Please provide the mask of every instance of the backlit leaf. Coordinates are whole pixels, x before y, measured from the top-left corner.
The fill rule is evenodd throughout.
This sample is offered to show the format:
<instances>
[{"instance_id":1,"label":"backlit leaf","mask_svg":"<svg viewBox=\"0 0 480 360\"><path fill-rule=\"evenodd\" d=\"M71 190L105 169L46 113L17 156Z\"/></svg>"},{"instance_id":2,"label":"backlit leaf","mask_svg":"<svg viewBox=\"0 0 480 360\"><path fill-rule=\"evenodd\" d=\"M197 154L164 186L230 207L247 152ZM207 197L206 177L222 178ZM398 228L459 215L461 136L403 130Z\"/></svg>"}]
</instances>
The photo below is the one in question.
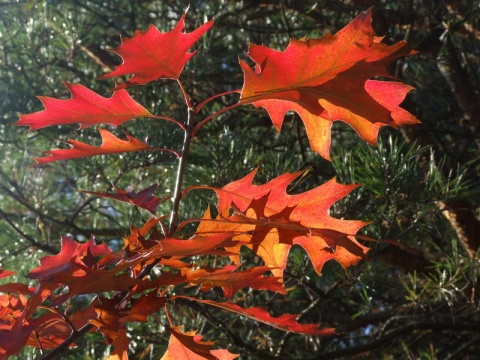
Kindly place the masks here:
<instances>
[{"instance_id":1,"label":"backlit leaf","mask_svg":"<svg viewBox=\"0 0 480 360\"><path fill-rule=\"evenodd\" d=\"M50 156L48 156L34 159L38 165L56 161L88 157L98 155L115 154L129 152L148 150L161 150L176 153L168 149L152 148L147 144L125 133L127 140L121 140L106 129L98 128L102 139L102 143L100 147L96 147L76 140L69 139L68 142L71 148L69 149L61 149L51 150L44 152Z\"/></svg>"},{"instance_id":2,"label":"backlit leaf","mask_svg":"<svg viewBox=\"0 0 480 360\"><path fill-rule=\"evenodd\" d=\"M283 314L278 317L272 317L267 310L259 307L243 308L233 303L227 302L219 302L208 300L204 300L186 296L179 295L172 298L183 298L202 303L224 309L266 324L278 329L302 334L317 335L331 335L334 333L334 329L330 328L320 328L320 324L301 324L296 321L299 314Z\"/></svg>"},{"instance_id":3,"label":"backlit leaf","mask_svg":"<svg viewBox=\"0 0 480 360\"><path fill-rule=\"evenodd\" d=\"M232 354L226 350L213 350L211 349L214 342L208 341L202 341L202 336L197 335L195 331L185 332L187 333L181 331L181 327L178 326L174 327L169 327L168 330L171 335L167 350L161 359L165 360L230 360L239 357L235 354Z\"/></svg>"},{"instance_id":4,"label":"backlit leaf","mask_svg":"<svg viewBox=\"0 0 480 360\"><path fill-rule=\"evenodd\" d=\"M132 99L130 95L124 90L116 92L109 98L105 98L79 84L64 83L72 95L71 99L65 100L42 96L38 97L46 109L44 110L30 114L20 115L20 120L14 125L24 125L29 126L32 131L46 126L78 123L82 129L97 124L109 124L118 126L127 121L141 117L154 117L145 108Z\"/></svg>"},{"instance_id":5,"label":"backlit leaf","mask_svg":"<svg viewBox=\"0 0 480 360\"><path fill-rule=\"evenodd\" d=\"M248 55L256 64L253 71L245 61L240 61L244 74L244 83L240 101L245 104L251 103L267 110L277 130L281 129L285 113L290 110L297 112L305 124L311 148L325 158L329 160L330 136L332 122L339 120L347 123L354 128L363 139L371 144L375 144L379 128L386 125L396 127L401 125L418 123L417 119L399 106L412 88L399 82L372 81L372 77L391 77L386 68L397 59L414 53L406 42L401 41L393 45L384 44L375 36L371 23L371 9L360 15L334 35L328 34L319 39L310 39L292 40L284 52L274 50L262 45L250 45Z\"/></svg>"},{"instance_id":6,"label":"backlit leaf","mask_svg":"<svg viewBox=\"0 0 480 360\"><path fill-rule=\"evenodd\" d=\"M292 245L301 245L309 256L318 275L326 261L334 259L347 268L365 257L368 249L359 243L354 237L357 231L367 223L361 221L336 219L330 216L329 211L332 205L349 194L357 185L340 185L333 179L322 185L300 194L287 195L287 188L301 173L286 173L263 185L252 185L256 170L245 177L229 184L220 189L213 188L218 197L218 217L210 221L208 212L197 229L200 234L231 232L236 235L234 239L241 241L235 248L226 248L230 251L240 254L240 246L246 245L262 258L267 266L275 267L271 272L276 276L281 276L286 266L289 251ZM232 257L234 261L239 262L238 257ZM235 211L230 215L231 210Z\"/></svg>"},{"instance_id":7,"label":"backlit leaf","mask_svg":"<svg viewBox=\"0 0 480 360\"><path fill-rule=\"evenodd\" d=\"M190 33L183 33L185 22L186 12L181 18L175 28L169 32L165 33L160 32L155 26L150 25L146 31L137 30L132 38L122 38L122 44L117 48L112 51L122 57L123 63L117 67L111 72L98 78L103 79L124 75L133 75L129 80L114 89L117 90L135 85L143 85L155 80L162 78L178 79L185 65L196 52L187 52L200 37L213 26L213 20L209 21Z\"/></svg>"},{"instance_id":8,"label":"backlit leaf","mask_svg":"<svg viewBox=\"0 0 480 360\"><path fill-rule=\"evenodd\" d=\"M146 210L153 214L155 214L159 204L167 200L169 198L163 198L163 199L153 196L153 192L158 188L158 185L153 185L145 189L138 192L135 192L131 186L124 190L114 187L118 194L113 194L97 192L87 191L81 191L81 192L105 198L109 198L124 202L130 203L138 207Z\"/></svg>"},{"instance_id":9,"label":"backlit leaf","mask_svg":"<svg viewBox=\"0 0 480 360\"><path fill-rule=\"evenodd\" d=\"M284 294L285 292L281 282L281 278L275 277L267 277L263 276L264 273L271 270L268 266L262 266L240 271L235 271L239 266L229 265L211 272L204 269L190 270L186 272L188 281L192 284L200 284L203 291L208 290L213 287L221 287L226 298L231 298L240 288L249 287L256 290L268 290L278 292Z\"/></svg>"}]
</instances>

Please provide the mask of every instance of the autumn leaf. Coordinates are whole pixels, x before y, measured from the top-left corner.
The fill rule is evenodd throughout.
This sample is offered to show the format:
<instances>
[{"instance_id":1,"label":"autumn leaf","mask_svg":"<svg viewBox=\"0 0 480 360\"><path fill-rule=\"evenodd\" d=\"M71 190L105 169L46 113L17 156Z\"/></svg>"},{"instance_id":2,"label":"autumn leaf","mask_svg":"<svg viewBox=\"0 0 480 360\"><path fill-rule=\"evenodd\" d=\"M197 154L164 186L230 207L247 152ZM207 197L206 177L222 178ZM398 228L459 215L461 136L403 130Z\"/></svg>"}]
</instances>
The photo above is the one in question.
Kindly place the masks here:
<instances>
[{"instance_id":1,"label":"autumn leaf","mask_svg":"<svg viewBox=\"0 0 480 360\"><path fill-rule=\"evenodd\" d=\"M156 184L138 192L135 192L131 186L124 190L114 187L118 194L113 194L97 192L87 191L82 190L81 192L105 198L109 198L128 203L130 203L138 207L146 210L153 214L155 214L160 203L161 203L169 199L167 198L158 198L153 196L153 192L159 187Z\"/></svg>"},{"instance_id":2,"label":"autumn leaf","mask_svg":"<svg viewBox=\"0 0 480 360\"><path fill-rule=\"evenodd\" d=\"M287 188L301 173L286 173L263 185L252 185L256 170L248 175L219 189L212 189L217 193L218 199L217 207L219 215L215 219L209 220L208 212L197 228L199 234L232 232L236 234L235 239L241 241L236 247L225 249L234 253L240 253L239 246L246 245L262 258L267 266L273 266L272 273L276 276L281 276L286 266L288 255L292 245L301 245L308 254L317 273L321 273L322 268L326 261L334 259L346 268L365 258L368 249L356 241L354 236L358 230L367 224L361 221L336 219L330 216L329 211L332 205L349 194L357 185L340 185L333 179L322 185L300 194L287 195ZM232 257L234 261L239 262L238 257Z\"/></svg>"},{"instance_id":3,"label":"autumn leaf","mask_svg":"<svg viewBox=\"0 0 480 360\"><path fill-rule=\"evenodd\" d=\"M16 296L12 294L0 294L0 330L8 330L12 328L13 324L19 317L23 316L24 309L27 301L25 297L21 295Z\"/></svg>"},{"instance_id":4,"label":"autumn leaf","mask_svg":"<svg viewBox=\"0 0 480 360\"><path fill-rule=\"evenodd\" d=\"M62 237L62 244L60 254L47 256L40 259L40 266L30 271L28 275L29 278L44 281L51 279L57 274L64 272L67 273L76 259L81 259L87 255L88 251L92 257L111 253L111 251L105 243L98 245L96 245L93 236L88 242L81 244L70 237Z\"/></svg>"},{"instance_id":5,"label":"autumn leaf","mask_svg":"<svg viewBox=\"0 0 480 360\"><path fill-rule=\"evenodd\" d=\"M186 332L182 332L180 326L176 326L167 328L171 335L167 350L161 359L166 360L229 360L237 358L239 356L231 353L226 350L213 350L211 349L214 342L210 342L202 341L202 336L197 335L195 331Z\"/></svg>"},{"instance_id":6,"label":"autumn leaf","mask_svg":"<svg viewBox=\"0 0 480 360\"><path fill-rule=\"evenodd\" d=\"M35 291L35 288L32 288L25 284L21 283L6 283L8 284L4 284L0 285L0 294L1 292L8 293L18 293L26 295L31 294Z\"/></svg>"},{"instance_id":7,"label":"autumn leaf","mask_svg":"<svg viewBox=\"0 0 480 360\"><path fill-rule=\"evenodd\" d=\"M89 321L92 325L97 327L109 339L110 343L117 337L121 329L125 329L126 323L131 322L146 322L149 315L153 314L165 306L166 300L164 297L158 297L154 291L139 298L132 300L128 307L117 301L119 299L110 299L102 297L96 299L92 305L97 314L97 318Z\"/></svg>"},{"instance_id":8,"label":"autumn leaf","mask_svg":"<svg viewBox=\"0 0 480 360\"><path fill-rule=\"evenodd\" d=\"M62 238L62 243L61 250L59 254L55 255L46 256L40 259L40 266L30 271L28 277L32 279L36 279L40 281L44 281L51 278L54 275L59 272L66 270L70 267L70 261L79 251L79 245L76 241L69 237Z\"/></svg>"},{"instance_id":9,"label":"autumn leaf","mask_svg":"<svg viewBox=\"0 0 480 360\"><path fill-rule=\"evenodd\" d=\"M106 129L98 128L102 139L102 143L100 147L92 146L76 140L69 139L68 142L71 148L69 149L60 149L45 151L48 156L34 159L38 165L56 161L73 159L101 155L148 150L158 150L167 151L177 155L174 151L162 148L152 148L147 144L125 133L127 140L121 140Z\"/></svg>"},{"instance_id":10,"label":"autumn leaf","mask_svg":"<svg viewBox=\"0 0 480 360\"><path fill-rule=\"evenodd\" d=\"M118 320L122 323L129 322L147 322L147 317L152 314L158 311L165 306L166 302L166 298L158 296L156 296L156 292L154 291L132 300L129 308L127 313L122 317Z\"/></svg>"},{"instance_id":11,"label":"autumn leaf","mask_svg":"<svg viewBox=\"0 0 480 360\"><path fill-rule=\"evenodd\" d=\"M127 352L129 343L126 332L126 329L119 329L118 334L112 342L112 346L113 348L110 353L110 355L105 359L108 360L128 360Z\"/></svg>"},{"instance_id":12,"label":"autumn leaf","mask_svg":"<svg viewBox=\"0 0 480 360\"><path fill-rule=\"evenodd\" d=\"M53 303L58 306L75 295L82 294L99 293L107 291L126 291L140 282L133 278L127 273L119 273L124 269L113 267L123 258L123 252L114 253L104 244L96 245L93 238L84 244L80 244L70 237L63 237L62 246L60 254L43 257L40 261L40 266L32 270L27 276L32 279L37 279L40 283L39 289L44 287L47 295L60 284L68 286L68 291L53 298ZM39 300L32 296L29 301L29 308L35 308L35 304L30 304L34 300L36 305L46 297L42 296Z\"/></svg>"},{"instance_id":13,"label":"autumn leaf","mask_svg":"<svg viewBox=\"0 0 480 360\"><path fill-rule=\"evenodd\" d=\"M138 249L138 254L144 253L145 255L144 259L153 259L167 257L174 257L179 259L185 257L203 255L214 255L227 256L231 254L230 252L225 250L226 247L232 247L238 244L238 240L232 240L233 234L226 232L225 233L213 234L208 235L208 236L196 235L188 239L166 238L158 240L158 243L153 247L146 249ZM133 266L136 262L132 259L129 263ZM140 256L138 260L142 260Z\"/></svg>"},{"instance_id":14,"label":"autumn leaf","mask_svg":"<svg viewBox=\"0 0 480 360\"><path fill-rule=\"evenodd\" d=\"M129 258L130 257L137 255L135 254L147 252L151 248L158 245L157 240L162 238L156 227L156 225L163 219L153 217L146 222L141 228L137 228L131 224L130 229L130 235L126 235L124 238L124 244L125 250ZM150 235L147 239L146 235L150 232Z\"/></svg>"},{"instance_id":15,"label":"autumn leaf","mask_svg":"<svg viewBox=\"0 0 480 360\"><path fill-rule=\"evenodd\" d=\"M363 139L371 144L375 144L379 128L386 125L394 127L419 122L415 117L399 106L412 88L399 82L391 82L372 80L373 77L391 77L386 68L397 59L414 53L404 40L393 45L383 44L374 33L370 9L360 15L334 35L328 34L319 39L310 39L292 40L283 53L264 46L250 45L248 55L256 64L253 71L245 61L239 61L244 73L244 82L240 102L244 104L252 104L266 109L275 127L280 131L285 114L289 110L295 111L301 118L305 125L311 148L325 158L329 160L330 136L332 122L338 120L348 123Z\"/></svg>"},{"instance_id":16,"label":"autumn leaf","mask_svg":"<svg viewBox=\"0 0 480 360\"><path fill-rule=\"evenodd\" d=\"M35 331L29 338L26 345L38 348L40 346L44 349L50 349L55 348L62 344L66 338L70 336L72 332L72 325L77 326L78 322L75 324L71 322L68 324L64 317L54 310L43 314L39 317L29 319L30 323L35 326ZM70 345L74 346L75 344Z\"/></svg>"},{"instance_id":17,"label":"autumn leaf","mask_svg":"<svg viewBox=\"0 0 480 360\"><path fill-rule=\"evenodd\" d=\"M261 266L241 271L234 271L239 267L234 265L228 265L223 268L211 271L205 269L189 270L185 270L189 283L195 285L202 285L200 290L206 291L214 287L222 287L225 298L231 298L240 288L249 287L256 290L267 290L285 294L285 289L283 288L281 278L277 277L267 277L263 276L264 273L271 270L268 266Z\"/></svg>"},{"instance_id":18,"label":"autumn leaf","mask_svg":"<svg viewBox=\"0 0 480 360\"><path fill-rule=\"evenodd\" d=\"M243 308L233 303L227 302L218 302L210 300L204 300L192 297L180 295L171 296L171 299L182 298L220 308L250 318L254 320L284 331L295 332L295 333L313 335L322 335L322 336L334 334L334 328L320 328L320 324L302 324L297 322L298 314L283 314L278 317L272 317L267 310L259 307Z\"/></svg>"},{"instance_id":19,"label":"autumn leaf","mask_svg":"<svg viewBox=\"0 0 480 360\"><path fill-rule=\"evenodd\" d=\"M200 37L213 26L213 20L209 21L190 33L183 33L185 22L186 12L181 18L175 28L169 32L165 33L160 32L155 26L150 25L146 31L137 30L132 38L121 38L122 42L120 46L112 51L122 57L123 63L115 68L111 73L102 76L98 79L104 79L119 76L133 74L131 78L124 83L116 86L115 90L121 89L135 85L143 85L158 79L163 78L178 79L185 65L196 52L187 52Z\"/></svg>"},{"instance_id":20,"label":"autumn leaf","mask_svg":"<svg viewBox=\"0 0 480 360\"><path fill-rule=\"evenodd\" d=\"M17 273L9 270L8 270L0 268L0 279L8 277L14 274L15 274Z\"/></svg>"},{"instance_id":21,"label":"autumn leaf","mask_svg":"<svg viewBox=\"0 0 480 360\"><path fill-rule=\"evenodd\" d=\"M22 315L14 320L13 326L5 330L0 328L0 359L8 359L12 355L18 354L20 350L26 343L31 333L35 330L35 326L24 321L25 319L25 314Z\"/></svg>"},{"instance_id":22,"label":"autumn leaf","mask_svg":"<svg viewBox=\"0 0 480 360\"><path fill-rule=\"evenodd\" d=\"M30 114L20 115L20 120L14 125L22 125L29 126L32 131L46 126L79 123L81 129L98 124L109 124L118 126L127 121L141 117L155 117L142 106L132 99L130 95L124 90L115 92L110 98L105 98L79 84L64 83L72 95L71 99L64 100L41 96L38 97L46 109L44 110Z\"/></svg>"}]
</instances>

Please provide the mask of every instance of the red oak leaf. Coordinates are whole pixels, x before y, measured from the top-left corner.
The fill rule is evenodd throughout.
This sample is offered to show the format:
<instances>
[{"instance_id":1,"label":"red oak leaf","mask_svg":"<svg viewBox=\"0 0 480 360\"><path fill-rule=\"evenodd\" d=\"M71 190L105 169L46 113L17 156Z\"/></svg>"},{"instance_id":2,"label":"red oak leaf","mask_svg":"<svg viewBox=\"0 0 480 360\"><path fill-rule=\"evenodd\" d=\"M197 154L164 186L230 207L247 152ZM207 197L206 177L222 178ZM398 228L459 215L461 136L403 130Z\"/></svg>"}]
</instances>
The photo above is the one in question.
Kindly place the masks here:
<instances>
[{"instance_id":1,"label":"red oak leaf","mask_svg":"<svg viewBox=\"0 0 480 360\"><path fill-rule=\"evenodd\" d=\"M30 324L25 321L25 314L23 314L14 320L14 322L10 328L5 330L0 328L0 359L8 359L12 355L18 354L21 349L26 343L31 333L35 330L35 326Z\"/></svg>"},{"instance_id":2,"label":"red oak leaf","mask_svg":"<svg viewBox=\"0 0 480 360\"><path fill-rule=\"evenodd\" d=\"M231 353L226 350L213 350L211 349L214 342L210 342L201 341L203 336L197 335L195 331L191 331L186 333L181 331L181 327L177 326L173 327L167 328L171 335L167 350L161 359L166 360L229 360L237 358L239 356Z\"/></svg>"},{"instance_id":3,"label":"red oak leaf","mask_svg":"<svg viewBox=\"0 0 480 360\"><path fill-rule=\"evenodd\" d=\"M303 334L316 335L322 335L322 336L334 334L334 328L320 328L320 324L301 324L296 321L299 314L283 314L278 317L272 317L267 310L259 307L243 308L233 303L227 302L219 302L208 300L204 300L187 296L178 295L173 297L170 299L183 298L213 306L245 316L254 320L268 325L281 330Z\"/></svg>"},{"instance_id":4,"label":"red oak leaf","mask_svg":"<svg viewBox=\"0 0 480 360\"><path fill-rule=\"evenodd\" d=\"M173 151L166 149L152 148L147 144L125 133L127 140L121 140L107 130L99 128L99 131L102 139L102 143L100 147L92 146L76 140L69 139L68 144L72 147L69 149L60 149L45 151L49 156L34 159L38 165L56 161L87 157L99 155L114 154L146 150L161 150L173 152Z\"/></svg>"},{"instance_id":5,"label":"red oak leaf","mask_svg":"<svg viewBox=\"0 0 480 360\"><path fill-rule=\"evenodd\" d=\"M82 190L81 192L94 195L99 197L108 198L114 199L120 201L130 203L138 207L146 210L153 214L155 214L159 204L169 199L167 198L158 198L153 196L153 192L159 187L155 184L146 189L136 193L130 185L126 190L115 188L118 194L100 193L101 192L84 191Z\"/></svg>"},{"instance_id":6,"label":"red oak leaf","mask_svg":"<svg viewBox=\"0 0 480 360\"><path fill-rule=\"evenodd\" d=\"M1 285L0 286L0 292L11 293L18 293L26 295L32 294L35 290L35 288L32 288L25 284L21 283L9 283Z\"/></svg>"},{"instance_id":7,"label":"red oak leaf","mask_svg":"<svg viewBox=\"0 0 480 360\"><path fill-rule=\"evenodd\" d=\"M3 278L10 276L14 274L16 273L8 270L2 269L0 267L0 279Z\"/></svg>"},{"instance_id":8,"label":"red oak leaf","mask_svg":"<svg viewBox=\"0 0 480 360\"><path fill-rule=\"evenodd\" d=\"M368 249L355 240L354 234L367 223L354 220L340 220L329 216L329 209L337 201L345 197L358 186L339 184L333 179L318 187L300 194L290 195L286 192L288 185L302 173L286 173L263 185L252 185L256 170L245 177L229 184L220 189L214 189L218 197L218 208L219 216L211 221L207 212L197 230L200 234L233 232L238 235L233 239L241 241L235 248L226 249L238 254L242 245L246 245L265 261L266 265L274 267L271 271L276 276L281 276L286 266L288 254L292 245L300 245L305 249L310 258L315 269L319 275L325 262L332 259L336 260L346 268L364 258ZM232 257L235 262L239 261L238 257ZM233 208L234 214L228 215Z\"/></svg>"},{"instance_id":9,"label":"red oak leaf","mask_svg":"<svg viewBox=\"0 0 480 360\"><path fill-rule=\"evenodd\" d=\"M61 250L59 254L56 255L46 256L40 259L40 266L32 270L27 276L32 279L36 279L40 281L44 281L50 279L54 275L60 272L64 271L68 271L71 265L71 259L78 254L80 244L73 239L69 237L63 237L62 240Z\"/></svg>"},{"instance_id":10,"label":"red oak leaf","mask_svg":"<svg viewBox=\"0 0 480 360\"><path fill-rule=\"evenodd\" d=\"M133 299L127 313L122 317L118 320L122 323L135 321L138 322L147 322L147 317L152 314L158 311L165 306L166 302L166 298L156 296L156 292L151 292L145 295L144 295L139 298Z\"/></svg>"},{"instance_id":11,"label":"red oak leaf","mask_svg":"<svg viewBox=\"0 0 480 360\"><path fill-rule=\"evenodd\" d=\"M124 246L126 254L130 258L143 253L151 251L150 249L158 245L157 239L161 239L162 236L157 229L156 226L162 219L153 217L146 222L141 228L136 228L132 224L130 228L131 234L124 237ZM134 272L134 276L137 276L142 270L141 262L131 267ZM150 232L149 238L146 236Z\"/></svg>"},{"instance_id":12,"label":"red oak leaf","mask_svg":"<svg viewBox=\"0 0 480 360\"><path fill-rule=\"evenodd\" d=\"M202 285L201 288L204 292L214 287L221 287L226 298L231 298L240 288L249 287L256 290L268 290L280 293L285 294L285 290L282 285L280 277L264 277L263 274L272 269L266 266L257 267L241 271L235 272L238 266L229 265L211 272L204 269L193 270L187 269L185 271L189 283L195 285Z\"/></svg>"},{"instance_id":13,"label":"red oak leaf","mask_svg":"<svg viewBox=\"0 0 480 360\"><path fill-rule=\"evenodd\" d=\"M181 18L175 28L169 32L165 33L160 32L155 26L150 25L146 31L137 30L132 38L128 39L122 39L122 44L117 48L112 51L122 57L123 63L117 67L110 73L102 76L98 79L104 79L123 75L134 74L129 80L122 84L116 86L115 90L117 90L135 85L143 85L161 78L165 78L178 79L185 65L196 52L187 52L200 37L213 26L213 20L209 21L190 33L183 33L185 22L186 12Z\"/></svg>"},{"instance_id":14,"label":"red oak leaf","mask_svg":"<svg viewBox=\"0 0 480 360\"><path fill-rule=\"evenodd\" d=\"M41 281L36 294L29 299L29 309L33 309L60 284L68 286L69 291L56 297L53 301L54 305L59 305L68 299L79 294L99 293L112 290L125 291L138 284L138 280L131 278L130 274L126 273L117 274L124 269L109 268L120 261L123 256L123 252L112 253L105 243L97 246L93 238L83 244L78 243L70 237L63 237L62 242L62 248L59 254L45 257L40 260L41 265L30 272L27 277Z\"/></svg>"},{"instance_id":15,"label":"red oak leaf","mask_svg":"<svg viewBox=\"0 0 480 360\"><path fill-rule=\"evenodd\" d=\"M10 330L17 318L23 316L24 309L27 301L25 297L21 295L17 296L11 294L1 295L0 293L0 330Z\"/></svg>"},{"instance_id":16,"label":"red oak leaf","mask_svg":"<svg viewBox=\"0 0 480 360\"><path fill-rule=\"evenodd\" d=\"M113 349L111 350L110 355L104 360L128 360L128 357L127 353L129 341L128 340L126 332L126 329L119 329L118 333L114 340L112 342Z\"/></svg>"},{"instance_id":17,"label":"red oak leaf","mask_svg":"<svg viewBox=\"0 0 480 360\"><path fill-rule=\"evenodd\" d=\"M239 61L244 73L244 83L240 101L245 104L249 103L267 110L277 130L281 129L285 113L290 110L298 112L305 125L311 148L325 158L329 160L330 136L332 122L338 120L349 123L365 141L375 145L379 127L387 125L395 127L402 125L417 123L417 119L399 106L412 88L402 83L371 80L372 77L391 77L386 68L398 58L416 53L404 41L390 46L382 43L379 38L375 37L371 22L371 9L361 14L345 27L334 35L328 34L319 39L310 39L292 40L283 53L264 46L250 45L248 55L256 63L254 71L245 61Z\"/></svg>"},{"instance_id":18,"label":"red oak leaf","mask_svg":"<svg viewBox=\"0 0 480 360\"><path fill-rule=\"evenodd\" d=\"M146 322L148 316L158 311L165 305L166 301L165 297L158 297L154 291L137 299L132 300L128 307L122 302L120 305L116 299L109 299L101 297L93 302L93 307L97 314L97 318L88 321L93 325L99 328L102 333L112 342L117 336L119 331L125 328L125 323L135 321L142 322Z\"/></svg>"},{"instance_id":19,"label":"red oak leaf","mask_svg":"<svg viewBox=\"0 0 480 360\"><path fill-rule=\"evenodd\" d=\"M232 234L227 232L223 233L215 234L210 234L207 236L196 235L188 239L183 239L169 238L159 239L156 245L150 248L143 248L135 249L138 253L137 259L130 258L127 263L132 266L141 261L152 259L167 257L172 257L180 259L184 257L203 255L217 255L224 256L229 255L232 253L223 249L227 247L232 247L238 244L238 240L232 240Z\"/></svg>"},{"instance_id":20,"label":"red oak leaf","mask_svg":"<svg viewBox=\"0 0 480 360\"><path fill-rule=\"evenodd\" d=\"M35 332L31 334L26 345L38 348L40 347L46 349L52 349L58 347L67 338L72 334L72 326L67 322L63 316L56 312L48 312L38 317L29 319L30 323L35 326ZM76 344L72 344L69 346L73 346Z\"/></svg>"},{"instance_id":21,"label":"red oak leaf","mask_svg":"<svg viewBox=\"0 0 480 360\"><path fill-rule=\"evenodd\" d=\"M79 123L81 128L86 128L93 125L100 124L110 124L118 126L127 121L141 117L153 117L153 115L142 106L132 99L130 95L124 90L116 92L109 98L105 98L79 84L64 83L72 95L72 99L64 100L41 96L38 97L46 109L44 110L30 114L20 115L20 120L14 125L23 125L30 126L31 131L48 126L55 125Z\"/></svg>"},{"instance_id":22,"label":"red oak leaf","mask_svg":"<svg viewBox=\"0 0 480 360\"><path fill-rule=\"evenodd\" d=\"M138 274L141 270L143 266L159 259L170 259L164 263L169 266L173 265L180 266L185 263L179 261L184 258L201 255L210 255L229 256L234 254L230 251L225 250L225 248L233 248L238 244L238 240L232 240L233 233L217 233L206 236L196 235L188 239L166 238L163 237L157 238L152 237L147 240L137 237L141 242L137 248L135 243L134 243L136 236L130 236L126 239L129 257L115 265L114 269L118 272L128 269L134 269L134 274ZM138 288L145 289L151 288L152 283L143 281L145 282L138 284ZM185 282L187 277L174 277L173 281L176 283ZM159 278L162 287L166 285L163 279Z\"/></svg>"}]
</instances>

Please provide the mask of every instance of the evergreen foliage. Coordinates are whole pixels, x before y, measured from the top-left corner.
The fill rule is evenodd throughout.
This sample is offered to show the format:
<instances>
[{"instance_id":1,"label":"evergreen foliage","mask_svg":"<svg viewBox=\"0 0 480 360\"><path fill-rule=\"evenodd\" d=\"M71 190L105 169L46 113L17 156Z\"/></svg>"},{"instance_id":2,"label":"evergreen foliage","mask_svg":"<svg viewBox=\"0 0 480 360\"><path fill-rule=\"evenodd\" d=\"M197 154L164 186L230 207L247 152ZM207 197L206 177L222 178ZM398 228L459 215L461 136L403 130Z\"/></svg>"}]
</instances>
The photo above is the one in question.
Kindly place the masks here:
<instances>
[{"instance_id":1,"label":"evergreen foliage","mask_svg":"<svg viewBox=\"0 0 480 360\"><path fill-rule=\"evenodd\" d=\"M114 187L144 189L154 181L173 192L176 163L160 153L133 153L118 157L101 156L31 169L32 157L40 157L42 149L57 148L58 139L65 139L77 129L72 125L26 133L10 125L18 120L18 114L40 110L35 95L69 96L59 80L92 84L95 91L107 91L108 83L91 81L119 62L106 48L119 44L118 33L130 37L134 30L153 22L159 29L171 29L189 4L188 28L193 28L215 16L216 27L200 41L199 52L209 56L194 56L182 76L200 99L242 86L236 53L243 59L248 42L284 49L289 37L316 36L337 30L370 5L374 5L379 32L393 41L406 38L421 54L397 64L397 76L417 89L405 104L424 124L401 132L383 129L376 148L358 141L357 134L342 124L334 124L332 149L343 149L333 153L331 164L311 152L300 119L289 114L281 133L274 132L264 111L245 107L226 113L204 128L202 137L195 139L184 185L206 184L222 186L262 166L256 180L263 183L287 171L309 168L289 189L294 193L302 192L335 175L340 183L364 185L332 209L332 217L370 221L363 234L365 244L373 248L367 261L345 270L331 261L318 278L302 248L294 248L290 256L286 287L292 290L287 297L245 290L236 295L247 305L264 305L273 313L302 313L300 322L321 322L345 332L342 336L324 338L285 333L240 317L228 323L226 314L194 303L178 301L170 315L181 323L197 327L205 339L218 339L217 344L249 358L336 359L364 356L373 359L476 359L480 350L479 249L469 242L455 217L459 210L478 215L480 107L472 109L451 81L468 78L463 90L479 97L479 10L468 1L412 2L367 1L176 1L66 1L6 2L0 5L0 87L1 141L0 190L0 266L18 270L17 281L24 282L27 271L36 266L41 255L58 253L61 235L71 234L78 241L94 236L114 248L122 246L126 228L143 223L149 216L135 208L105 199L95 199L77 190L107 191ZM134 359L157 358L165 352L169 336L161 325L155 333L148 323L131 325L130 349ZM175 104L180 95L171 83L163 80L161 92L155 86L130 91L134 98L149 108L173 117L182 110ZM174 124L147 121L128 123L113 132L119 136L122 130L162 142L161 147L180 142L171 135ZM98 334L88 334L78 342L78 347L61 356L66 359L107 357L108 349ZM190 193L183 204L182 217L199 217L206 204L214 204L211 192ZM84 129L80 140L93 143L98 136L90 129ZM38 358L38 354L24 350L19 359ZM227 105L228 99L222 97L210 110ZM78 307L89 299L78 297Z\"/></svg>"}]
</instances>

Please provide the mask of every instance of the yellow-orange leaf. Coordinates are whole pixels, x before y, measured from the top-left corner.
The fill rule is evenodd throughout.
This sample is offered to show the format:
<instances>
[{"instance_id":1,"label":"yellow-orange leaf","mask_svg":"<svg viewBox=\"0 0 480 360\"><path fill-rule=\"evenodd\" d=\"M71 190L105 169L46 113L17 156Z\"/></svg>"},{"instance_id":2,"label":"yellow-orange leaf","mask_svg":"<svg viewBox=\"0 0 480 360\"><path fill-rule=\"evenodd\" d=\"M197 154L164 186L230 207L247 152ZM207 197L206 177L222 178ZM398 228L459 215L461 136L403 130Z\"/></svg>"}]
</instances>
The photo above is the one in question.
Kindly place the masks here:
<instances>
[{"instance_id":1,"label":"yellow-orange leaf","mask_svg":"<svg viewBox=\"0 0 480 360\"><path fill-rule=\"evenodd\" d=\"M220 189L214 189L218 197L218 216L211 220L208 211L198 228L198 233L205 235L212 233L233 233L234 239L240 241L237 246L226 249L239 254L241 245L246 245L262 258L267 266L273 267L272 272L275 276L281 276L286 266L288 255L292 245L300 245L305 249L310 258L315 269L319 275L326 261L334 259L346 268L365 258L368 248L360 244L354 237L357 231L367 223L361 221L336 219L329 215L329 209L334 203L348 195L358 185L341 185L333 179L322 185L300 194L289 195L286 190L290 183L302 173L284 174L263 185L252 185L256 170L245 177L229 184ZM238 255L231 258L238 263ZM233 214L229 214L233 209Z\"/></svg>"},{"instance_id":2,"label":"yellow-orange leaf","mask_svg":"<svg viewBox=\"0 0 480 360\"><path fill-rule=\"evenodd\" d=\"M197 335L195 331L185 332L187 333L181 331L181 326L167 328L171 335L167 350L161 359L164 360L232 360L238 357L238 355L228 352L228 350L213 350L211 349L214 342L208 341L202 341L202 336Z\"/></svg>"}]
</instances>

